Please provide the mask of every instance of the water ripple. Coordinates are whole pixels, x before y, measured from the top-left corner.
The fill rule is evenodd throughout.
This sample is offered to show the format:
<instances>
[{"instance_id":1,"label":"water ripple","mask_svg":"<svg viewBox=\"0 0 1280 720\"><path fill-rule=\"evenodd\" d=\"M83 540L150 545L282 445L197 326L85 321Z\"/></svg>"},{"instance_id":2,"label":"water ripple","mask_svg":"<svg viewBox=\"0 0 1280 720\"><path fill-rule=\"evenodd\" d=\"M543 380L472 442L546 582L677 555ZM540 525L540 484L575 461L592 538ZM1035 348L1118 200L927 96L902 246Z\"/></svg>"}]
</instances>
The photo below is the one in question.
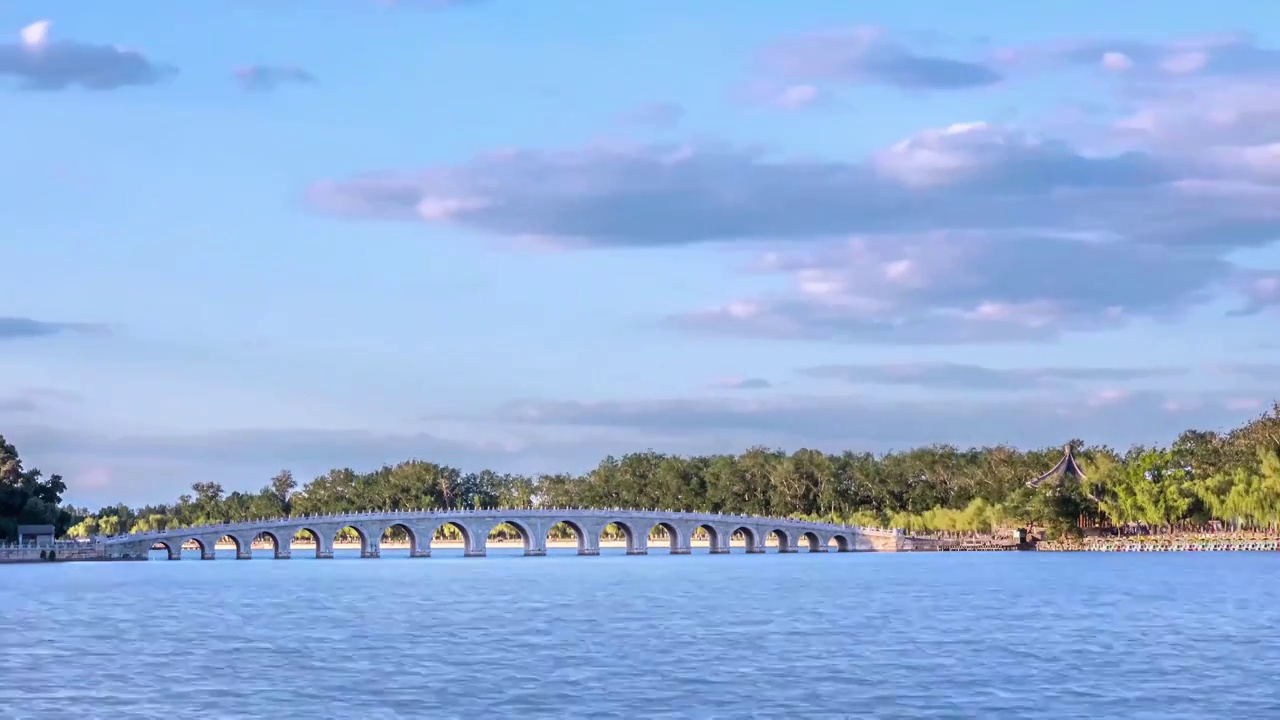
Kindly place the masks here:
<instances>
[{"instance_id":1,"label":"water ripple","mask_svg":"<svg viewBox=\"0 0 1280 720\"><path fill-rule=\"evenodd\" d=\"M482 560L408 557L314 559L14 566L5 568L0 600L0 655L10 662L0 693L0 718L436 718L441 717L752 718L756 717L979 718L1019 715L1105 718L1280 717L1280 647L1272 633L1280 623L1280 554L1015 554L576 557L553 551L547 558L523 558L499 551Z\"/></svg>"}]
</instances>

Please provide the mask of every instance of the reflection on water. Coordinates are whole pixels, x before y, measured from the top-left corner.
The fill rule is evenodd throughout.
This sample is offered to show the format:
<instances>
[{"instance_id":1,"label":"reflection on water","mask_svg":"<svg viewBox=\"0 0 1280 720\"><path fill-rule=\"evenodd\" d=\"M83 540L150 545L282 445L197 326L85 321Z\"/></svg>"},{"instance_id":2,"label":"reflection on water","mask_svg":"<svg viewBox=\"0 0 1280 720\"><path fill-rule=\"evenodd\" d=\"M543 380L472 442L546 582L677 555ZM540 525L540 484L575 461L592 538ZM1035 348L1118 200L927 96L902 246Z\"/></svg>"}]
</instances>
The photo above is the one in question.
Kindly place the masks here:
<instances>
[{"instance_id":1,"label":"reflection on water","mask_svg":"<svg viewBox=\"0 0 1280 720\"><path fill-rule=\"evenodd\" d=\"M178 562L29 565L0 567L0 653L9 668L0 689L0 718L158 718L719 717L995 718L1020 716L1114 718L1280 717L1280 554L834 554L624 557L618 549L592 559L553 549L546 558L523 558L514 550L491 550L488 559L462 559L460 550L441 550L432 559L409 559L406 551L387 550L379 560L360 560L355 550L321 562L300 550L291 561L274 561L266 549L245 563L226 550L216 562L200 562L195 552Z\"/></svg>"}]
</instances>

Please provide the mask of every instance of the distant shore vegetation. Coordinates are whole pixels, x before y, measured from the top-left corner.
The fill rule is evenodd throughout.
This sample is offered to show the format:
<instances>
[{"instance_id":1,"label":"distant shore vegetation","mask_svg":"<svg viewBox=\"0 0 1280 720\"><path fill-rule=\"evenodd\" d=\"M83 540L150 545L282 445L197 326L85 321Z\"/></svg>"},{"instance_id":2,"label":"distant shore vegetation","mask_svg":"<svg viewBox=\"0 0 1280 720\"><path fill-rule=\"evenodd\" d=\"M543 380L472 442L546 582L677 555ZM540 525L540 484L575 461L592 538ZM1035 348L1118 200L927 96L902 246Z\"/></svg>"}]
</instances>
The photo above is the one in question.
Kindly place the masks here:
<instances>
[{"instance_id":1,"label":"distant shore vegetation","mask_svg":"<svg viewBox=\"0 0 1280 720\"><path fill-rule=\"evenodd\" d=\"M84 537L283 516L386 510L442 510L539 506L640 508L792 517L876 527L899 527L912 532L984 533L1030 525L1047 529L1051 537L1079 534L1082 526L1106 525L1159 532L1200 527L1216 522L1242 529L1273 529L1280 525L1280 405L1230 432L1187 430L1166 447L1134 447L1123 453L1107 447L1071 442L1086 478L1082 481L1067 477L1032 488L1026 483L1053 467L1062 457L1062 447L1025 451L1006 446L964 449L942 444L880 455L847 451L836 455L804 449L789 453L757 446L737 455L677 456L648 451L607 458L586 474L523 475L488 471L470 472L423 460L411 460L365 472L342 467L300 485L289 471L282 471L258 492L225 491L219 483L198 483L174 502L135 508L119 505L93 510L57 506L65 486L56 474L45 481L37 471L24 472L15 449L0 439L0 531L7 535L17 523L49 522L68 535Z\"/></svg>"},{"instance_id":2,"label":"distant shore vegetation","mask_svg":"<svg viewBox=\"0 0 1280 720\"><path fill-rule=\"evenodd\" d=\"M62 506L62 494L67 490L63 479L55 474L45 477L39 469L24 467L15 447L0 434L0 542L11 542L17 540L17 529L19 525L53 525L58 534L66 533L70 527L80 521L84 511Z\"/></svg>"}]
</instances>

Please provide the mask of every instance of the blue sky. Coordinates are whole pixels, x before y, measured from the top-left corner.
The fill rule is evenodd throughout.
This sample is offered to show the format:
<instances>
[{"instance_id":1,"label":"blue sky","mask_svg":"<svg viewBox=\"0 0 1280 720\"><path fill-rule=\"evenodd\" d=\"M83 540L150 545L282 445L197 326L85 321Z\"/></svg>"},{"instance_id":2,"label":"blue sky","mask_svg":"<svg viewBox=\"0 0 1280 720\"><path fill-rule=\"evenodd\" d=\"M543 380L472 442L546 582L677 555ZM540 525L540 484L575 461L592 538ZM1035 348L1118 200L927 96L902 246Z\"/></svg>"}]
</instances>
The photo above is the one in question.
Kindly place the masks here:
<instances>
[{"instance_id":1,"label":"blue sky","mask_svg":"<svg viewBox=\"0 0 1280 720\"><path fill-rule=\"evenodd\" d=\"M0 173L0 257L10 271L0 301L0 429L32 464L67 477L73 502L169 500L197 480L255 489L282 466L308 477L337 464L362 468L409 457L527 472L587 469L605 454L652 448L679 453L734 451L754 444L880 451L933 442L1042 446L1076 438L1117 445L1168 440L1184 427L1229 428L1269 407L1280 370L1275 334L1280 291L1280 55L1280 7L1254 2L1144 4L1084 1L880 3L587 0L272 0L126 4L17 0L0 5L0 73L7 172Z\"/></svg>"}]
</instances>

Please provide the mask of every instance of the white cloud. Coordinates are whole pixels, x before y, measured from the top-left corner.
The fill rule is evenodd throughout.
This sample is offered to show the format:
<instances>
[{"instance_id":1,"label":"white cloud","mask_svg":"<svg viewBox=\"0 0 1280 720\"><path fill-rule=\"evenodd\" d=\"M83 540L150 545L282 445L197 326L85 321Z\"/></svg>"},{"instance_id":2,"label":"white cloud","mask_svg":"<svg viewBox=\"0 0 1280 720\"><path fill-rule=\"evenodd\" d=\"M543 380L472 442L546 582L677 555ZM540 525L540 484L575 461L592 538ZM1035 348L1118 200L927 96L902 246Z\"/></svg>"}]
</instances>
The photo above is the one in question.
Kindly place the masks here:
<instances>
[{"instance_id":1,"label":"white cloud","mask_svg":"<svg viewBox=\"0 0 1280 720\"><path fill-rule=\"evenodd\" d=\"M242 88L249 91L265 92L275 90L285 85L305 85L314 83L317 79L310 72L300 67L289 65L263 65L259 64L238 67L233 71L233 75Z\"/></svg>"},{"instance_id":2,"label":"white cloud","mask_svg":"<svg viewBox=\"0 0 1280 720\"><path fill-rule=\"evenodd\" d=\"M919 131L865 158L793 159L750 147L719 145L592 147L561 151L512 151L413 173L377 173L315 184L310 197L320 211L421 222L447 222L506 237L537 237L563 248L741 243L767 246L773 261L755 269L787 276L791 289L767 295L728 297L716 307L693 309L675 320L685 327L776 337L888 343L949 343L1050 340L1068 332L1112 329L1138 318L1169 319L1213 301L1237 301L1242 314L1280 306L1279 273L1234 264L1235 250L1265 248L1280 240L1280 82L1267 82L1280 71L1280 54L1236 36L1217 36L1158 43L1088 41L1019 49L1002 68L1082 66L1095 72L1124 69L1119 85L1136 107L1120 121L1095 127L1100 143L1081 144L1023 129L974 120ZM816 36L771 49L773 66L796 80L803 74L861 82L885 82L890 67L971 72L994 83L995 77L922 61L875 28L861 28Z\"/></svg>"},{"instance_id":3,"label":"white cloud","mask_svg":"<svg viewBox=\"0 0 1280 720\"><path fill-rule=\"evenodd\" d=\"M882 28L874 26L856 26L849 28L807 34L788 38L767 48L760 56L759 73L766 77L777 77L802 86L877 84L907 89L955 90L993 85L1002 79L1002 75L985 62L931 55L913 49L893 38Z\"/></svg>"},{"instance_id":4,"label":"white cloud","mask_svg":"<svg viewBox=\"0 0 1280 720\"><path fill-rule=\"evenodd\" d=\"M896 363L821 365L801 369L800 374L815 378L835 380L855 385L888 385L911 386L933 390L968 390L981 392L1071 388L1096 383L1117 383L1166 378L1185 373L1184 369L1165 367L1075 367L997 368L959 363Z\"/></svg>"},{"instance_id":5,"label":"white cloud","mask_svg":"<svg viewBox=\"0 0 1280 720\"><path fill-rule=\"evenodd\" d=\"M958 402L954 400L906 402L864 397L783 397L662 399L643 401L531 401L509 405L500 417L539 426L626 428L643 436L674 434L726 451L739 451L747 445L763 444L791 449L802 446L833 450L853 449L879 451L940 443L968 446L1005 443L1020 447L1056 446L1075 436L1123 446L1139 442L1167 442L1188 427L1225 430L1250 419L1251 411L1219 398L1169 397L1156 393L1105 388L1086 395L1066 393Z\"/></svg>"},{"instance_id":6,"label":"white cloud","mask_svg":"<svg viewBox=\"0 0 1280 720\"><path fill-rule=\"evenodd\" d=\"M23 28L20 32L20 36L23 44L32 47L42 46L46 43L51 23L49 20L39 20Z\"/></svg>"},{"instance_id":7,"label":"white cloud","mask_svg":"<svg viewBox=\"0 0 1280 720\"><path fill-rule=\"evenodd\" d=\"M50 21L40 20L21 29L16 42L0 43L0 76L8 75L20 79L23 89L53 91L76 86L96 90L109 90L129 86L154 85L177 73L175 67L153 62L138 51L111 45L99 45L68 41L54 41L49 39Z\"/></svg>"}]
</instances>

